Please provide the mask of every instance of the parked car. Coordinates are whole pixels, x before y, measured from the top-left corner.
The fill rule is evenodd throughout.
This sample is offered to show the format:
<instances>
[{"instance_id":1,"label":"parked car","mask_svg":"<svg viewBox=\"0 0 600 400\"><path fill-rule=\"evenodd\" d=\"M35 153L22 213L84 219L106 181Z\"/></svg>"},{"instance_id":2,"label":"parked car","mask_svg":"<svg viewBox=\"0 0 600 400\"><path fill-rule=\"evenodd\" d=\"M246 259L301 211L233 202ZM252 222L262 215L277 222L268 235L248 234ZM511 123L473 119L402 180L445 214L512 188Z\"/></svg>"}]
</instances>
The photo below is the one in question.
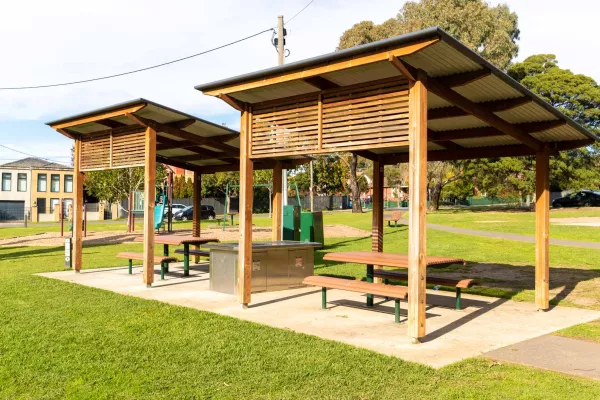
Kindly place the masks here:
<instances>
[{"instance_id":1,"label":"parked car","mask_svg":"<svg viewBox=\"0 0 600 400\"><path fill-rule=\"evenodd\" d=\"M174 215L186 208L188 206L186 206L182 204L173 204L172 207L172 214ZM168 208L165 208L164 212L164 216L167 217L168 213Z\"/></svg>"},{"instance_id":2,"label":"parked car","mask_svg":"<svg viewBox=\"0 0 600 400\"><path fill-rule=\"evenodd\" d=\"M556 208L567 207L579 207L600 206L600 192L596 192L588 190L583 190L578 192L572 193L566 196L555 199L552 203L552 207Z\"/></svg>"},{"instance_id":3,"label":"parked car","mask_svg":"<svg viewBox=\"0 0 600 400\"><path fill-rule=\"evenodd\" d=\"M192 220L193 216L193 206L189 206L176 213L173 218L176 220L184 220L182 221ZM213 206L203 205L201 207L201 219L206 219L213 220L216 215Z\"/></svg>"}]
</instances>

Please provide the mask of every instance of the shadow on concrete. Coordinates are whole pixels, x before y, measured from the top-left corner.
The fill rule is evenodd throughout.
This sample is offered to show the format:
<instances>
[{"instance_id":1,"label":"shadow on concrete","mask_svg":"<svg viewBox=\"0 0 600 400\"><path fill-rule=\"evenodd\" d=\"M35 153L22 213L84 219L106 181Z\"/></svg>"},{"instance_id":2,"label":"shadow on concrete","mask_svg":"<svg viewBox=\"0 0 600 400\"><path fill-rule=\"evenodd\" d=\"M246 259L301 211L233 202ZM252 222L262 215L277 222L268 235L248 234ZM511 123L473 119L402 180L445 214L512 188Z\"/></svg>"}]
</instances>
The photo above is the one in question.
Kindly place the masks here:
<instances>
[{"instance_id":1,"label":"shadow on concrete","mask_svg":"<svg viewBox=\"0 0 600 400\"><path fill-rule=\"evenodd\" d=\"M326 302L329 305L334 305L330 307L328 305L327 309L334 309L338 307L346 307L371 311L385 314L394 315L395 311L394 300L389 300L381 299L381 301L374 303L373 307L366 306L366 302L360 302L353 300L348 300L343 299ZM401 316L407 316L406 302L401 302L400 313ZM426 318L431 318L441 316L439 314L431 313L426 313Z\"/></svg>"}]
</instances>

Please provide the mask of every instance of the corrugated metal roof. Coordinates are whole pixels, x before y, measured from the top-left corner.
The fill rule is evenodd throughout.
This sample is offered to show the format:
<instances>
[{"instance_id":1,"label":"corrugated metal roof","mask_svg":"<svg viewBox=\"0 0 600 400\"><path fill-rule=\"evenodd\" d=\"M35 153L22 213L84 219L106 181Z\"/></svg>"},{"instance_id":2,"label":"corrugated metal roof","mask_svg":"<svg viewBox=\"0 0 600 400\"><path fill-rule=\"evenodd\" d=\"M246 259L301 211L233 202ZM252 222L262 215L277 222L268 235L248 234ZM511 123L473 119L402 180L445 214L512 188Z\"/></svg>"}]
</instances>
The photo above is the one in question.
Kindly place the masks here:
<instances>
[{"instance_id":1,"label":"corrugated metal roof","mask_svg":"<svg viewBox=\"0 0 600 400\"><path fill-rule=\"evenodd\" d=\"M439 41L412 54L400 58L414 68L423 70L431 77L442 77L485 69L491 71L490 75L476 80L466 85L454 87L455 91L473 102L478 103L524 97L530 98L532 102L495 114L511 123L522 123L555 120L562 120L566 122L566 126L532 134L537 139L550 142L567 140L598 139L597 137L548 104L477 54L439 28L431 28L340 51L282 66L196 86L198 90L215 92L222 88L262 81L268 78L301 71L363 56L390 51L415 43L437 38ZM319 75L343 86L382 79L400 74L387 62L380 61ZM275 84L255 89L233 91L228 95L253 104L259 98L254 91L259 90L268 94L268 99L277 99L300 93L291 89L296 82L301 82L301 78L281 84ZM481 127L489 125L474 117L468 116L432 120L428 121L428 128L437 131ZM517 143L510 136L492 137L457 140L453 142L470 147ZM428 92L428 109L452 106L448 101Z\"/></svg>"}]
</instances>

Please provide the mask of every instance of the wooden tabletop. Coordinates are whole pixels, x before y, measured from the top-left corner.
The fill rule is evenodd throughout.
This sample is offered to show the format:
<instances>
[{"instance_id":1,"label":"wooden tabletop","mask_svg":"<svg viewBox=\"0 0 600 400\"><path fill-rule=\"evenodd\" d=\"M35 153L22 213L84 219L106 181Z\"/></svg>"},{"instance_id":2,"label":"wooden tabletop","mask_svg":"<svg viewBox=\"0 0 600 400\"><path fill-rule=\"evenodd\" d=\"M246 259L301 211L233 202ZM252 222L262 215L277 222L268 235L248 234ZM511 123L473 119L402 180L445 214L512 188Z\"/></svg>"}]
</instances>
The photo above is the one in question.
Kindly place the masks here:
<instances>
[{"instance_id":1,"label":"wooden tabletop","mask_svg":"<svg viewBox=\"0 0 600 400\"><path fill-rule=\"evenodd\" d=\"M400 268L408 268L408 256L404 254L385 253L381 252L363 251L359 251L355 252L345 252L327 253L323 258L323 260L363 264L376 265ZM459 263L464 265L466 263L464 259L432 256L427 256L427 266Z\"/></svg>"},{"instance_id":2,"label":"wooden tabletop","mask_svg":"<svg viewBox=\"0 0 600 400\"><path fill-rule=\"evenodd\" d=\"M219 242L219 239L212 237L197 237L189 235L155 235L154 240L156 244L178 245L185 244L203 244L211 242ZM135 238L134 241L139 242L143 242L143 237L141 236Z\"/></svg>"}]
</instances>

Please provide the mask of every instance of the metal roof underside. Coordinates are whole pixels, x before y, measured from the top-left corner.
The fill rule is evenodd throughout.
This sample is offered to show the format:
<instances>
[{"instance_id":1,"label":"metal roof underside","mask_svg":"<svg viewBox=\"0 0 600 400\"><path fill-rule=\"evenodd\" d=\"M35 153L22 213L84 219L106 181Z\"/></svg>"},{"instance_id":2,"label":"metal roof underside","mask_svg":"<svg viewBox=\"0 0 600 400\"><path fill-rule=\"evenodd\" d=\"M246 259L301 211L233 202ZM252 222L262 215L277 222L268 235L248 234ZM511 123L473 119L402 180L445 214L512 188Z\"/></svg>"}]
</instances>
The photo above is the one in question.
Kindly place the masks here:
<instances>
[{"instance_id":1,"label":"metal roof underside","mask_svg":"<svg viewBox=\"0 0 600 400\"><path fill-rule=\"evenodd\" d=\"M588 140L599 140L596 136L547 103L439 28L431 28L424 30L286 65L211 83L196 86L197 90L216 92L220 89L305 70L361 56L390 51L412 43L438 38L438 42L407 56L399 57L402 61L416 69L421 69L434 78L444 77L487 69L491 74L464 85L451 88L456 92L473 102L479 103L522 98L528 100L522 104L494 113L499 117L512 124L528 124L549 121L564 121L563 125L536 132L529 135L543 142L552 142ZM251 89L229 92L228 96L250 104L310 93L317 93L320 89L300 79ZM390 62L386 60L317 75L343 87L401 75ZM469 115L429 119L427 128L436 132L485 127L490 126L476 117ZM456 144L465 148L486 147L502 145L517 145L522 143L509 136L491 135L468 139L452 140ZM428 110L454 106L429 91L428 96ZM393 153L408 152L408 147L397 148L373 149L373 153ZM445 148L433 142L429 145L430 150L441 150Z\"/></svg>"},{"instance_id":2,"label":"metal roof underside","mask_svg":"<svg viewBox=\"0 0 600 400\"><path fill-rule=\"evenodd\" d=\"M118 115L119 110L126 110L138 106L143 106L139 110L131 113L132 115L161 124L170 126L193 136L186 139L170 133L157 130L157 159L161 162L193 170L203 167L231 167L226 170L239 170L239 141L239 132L228 128L170 108L145 99L134 100L87 112L47 123L53 127L74 121L92 118L103 115L118 114L95 122L87 122L70 126L66 130L72 134L79 134L83 137L105 132L109 129L107 125L113 125L122 130L138 126L142 129L136 122L122 113ZM222 146L215 147L208 143L198 144L193 137L217 139L221 143L229 147L234 154L224 152ZM283 160L295 160L305 158L298 156L291 156ZM176 123L183 123L179 127Z\"/></svg>"}]
</instances>

